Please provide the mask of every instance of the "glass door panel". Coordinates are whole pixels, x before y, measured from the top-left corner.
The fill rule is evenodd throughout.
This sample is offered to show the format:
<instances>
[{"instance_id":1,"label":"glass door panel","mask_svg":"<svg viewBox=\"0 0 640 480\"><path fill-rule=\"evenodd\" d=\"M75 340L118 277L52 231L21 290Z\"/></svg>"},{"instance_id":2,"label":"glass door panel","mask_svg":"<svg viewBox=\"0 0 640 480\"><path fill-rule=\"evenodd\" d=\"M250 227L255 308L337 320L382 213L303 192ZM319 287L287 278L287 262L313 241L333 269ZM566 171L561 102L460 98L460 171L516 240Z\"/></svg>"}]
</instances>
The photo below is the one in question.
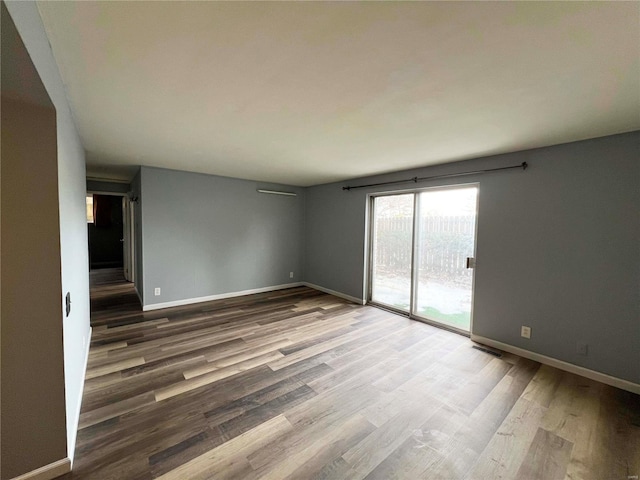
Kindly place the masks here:
<instances>
[{"instance_id":1,"label":"glass door panel","mask_svg":"<svg viewBox=\"0 0 640 480\"><path fill-rule=\"evenodd\" d=\"M373 211L371 269L371 297L372 301L400 310L409 312L411 295L414 193L377 197L373 198Z\"/></svg>"},{"instance_id":2,"label":"glass door panel","mask_svg":"<svg viewBox=\"0 0 640 480\"><path fill-rule=\"evenodd\" d=\"M415 276L415 302L413 315L464 331L470 331L472 296L473 270L466 268L467 257L473 257L475 249L475 234L478 187L461 187L448 189L425 191L418 194L418 215L416 243Z\"/></svg>"}]
</instances>

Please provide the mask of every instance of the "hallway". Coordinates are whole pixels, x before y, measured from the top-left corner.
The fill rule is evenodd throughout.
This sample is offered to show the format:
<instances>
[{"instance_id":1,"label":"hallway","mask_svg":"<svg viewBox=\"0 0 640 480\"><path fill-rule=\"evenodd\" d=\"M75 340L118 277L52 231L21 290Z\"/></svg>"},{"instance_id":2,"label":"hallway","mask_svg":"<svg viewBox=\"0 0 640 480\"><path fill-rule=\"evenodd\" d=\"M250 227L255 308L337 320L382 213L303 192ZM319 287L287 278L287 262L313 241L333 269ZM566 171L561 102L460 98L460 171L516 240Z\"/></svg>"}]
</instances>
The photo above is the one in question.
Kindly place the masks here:
<instances>
[{"instance_id":1,"label":"hallway","mask_svg":"<svg viewBox=\"0 0 640 480\"><path fill-rule=\"evenodd\" d=\"M94 333L104 328L137 323L145 320L145 318L133 283L128 282L124 279L123 268L94 269L90 271L90 289L91 323Z\"/></svg>"}]
</instances>

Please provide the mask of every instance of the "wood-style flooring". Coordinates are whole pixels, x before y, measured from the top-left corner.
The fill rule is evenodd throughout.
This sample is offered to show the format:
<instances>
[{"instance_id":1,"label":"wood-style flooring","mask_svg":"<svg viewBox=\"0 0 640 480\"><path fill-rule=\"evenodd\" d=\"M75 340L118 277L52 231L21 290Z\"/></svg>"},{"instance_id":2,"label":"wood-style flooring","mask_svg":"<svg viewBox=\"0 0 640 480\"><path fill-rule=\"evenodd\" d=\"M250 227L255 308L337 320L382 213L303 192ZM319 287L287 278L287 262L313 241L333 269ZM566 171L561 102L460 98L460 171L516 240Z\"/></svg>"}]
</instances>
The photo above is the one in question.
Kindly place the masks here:
<instances>
[{"instance_id":1,"label":"wood-style flooring","mask_svg":"<svg viewBox=\"0 0 640 480\"><path fill-rule=\"evenodd\" d=\"M640 475L640 396L508 354L498 357L479 350L467 338L369 306L362 306L304 287L142 313L133 286L122 281L118 270L92 272L92 340L75 455L74 471L63 478L120 479L449 479L595 479L633 479Z\"/></svg>"}]
</instances>

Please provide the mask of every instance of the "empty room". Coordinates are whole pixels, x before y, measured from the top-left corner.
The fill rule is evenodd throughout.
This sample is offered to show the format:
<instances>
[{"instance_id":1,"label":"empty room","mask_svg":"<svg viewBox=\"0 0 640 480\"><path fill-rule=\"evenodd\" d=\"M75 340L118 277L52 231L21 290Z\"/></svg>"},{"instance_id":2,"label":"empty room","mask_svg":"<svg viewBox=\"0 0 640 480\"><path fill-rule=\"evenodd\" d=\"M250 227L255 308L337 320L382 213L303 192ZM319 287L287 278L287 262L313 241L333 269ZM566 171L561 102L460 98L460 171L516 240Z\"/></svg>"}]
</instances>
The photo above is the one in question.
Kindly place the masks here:
<instances>
[{"instance_id":1,"label":"empty room","mask_svg":"<svg viewBox=\"0 0 640 480\"><path fill-rule=\"evenodd\" d=\"M640 2L403 2L1 1L1 413L0 480L99 479L249 479L638 480L640 468Z\"/></svg>"}]
</instances>

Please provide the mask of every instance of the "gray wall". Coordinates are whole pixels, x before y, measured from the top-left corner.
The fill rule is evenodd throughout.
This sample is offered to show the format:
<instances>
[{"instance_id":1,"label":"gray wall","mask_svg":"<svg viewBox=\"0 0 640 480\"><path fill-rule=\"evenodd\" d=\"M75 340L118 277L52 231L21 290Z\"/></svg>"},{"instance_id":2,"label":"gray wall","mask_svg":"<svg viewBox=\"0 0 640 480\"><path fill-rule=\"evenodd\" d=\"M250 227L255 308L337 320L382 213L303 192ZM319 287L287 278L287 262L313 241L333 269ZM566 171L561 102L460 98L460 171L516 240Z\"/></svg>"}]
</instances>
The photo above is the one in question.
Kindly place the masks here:
<instances>
[{"instance_id":1,"label":"gray wall","mask_svg":"<svg viewBox=\"0 0 640 480\"><path fill-rule=\"evenodd\" d=\"M56 110L57 132L57 175L48 176L47 181L55 183L57 178L60 242L57 255L61 265L61 291L57 290L58 302L57 320L62 323L64 343L64 379L66 406L68 456L73 456L83 388L86 354L90 339L90 319L87 235L85 198L86 192L86 178L84 150L80 141L66 98L64 87L35 2L7 2L7 7L42 82ZM64 294L71 292L72 308L69 317L64 316ZM60 288L51 284L49 288Z\"/></svg>"},{"instance_id":2,"label":"gray wall","mask_svg":"<svg viewBox=\"0 0 640 480\"><path fill-rule=\"evenodd\" d=\"M65 395L61 298L60 228L58 206L58 184L53 180L58 176L57 161L56 113L19 38L3 4L2 9L2 91L0 111L2 127L1 174L1 293L1 380L2 400L0 417L2 434L0 479L9 479L66 457ZM33 91L6 90L13 82L7 77L18 72Z\"/></svg>"},{"instance_id":3,"label":"gray wall","mask_svg":"<svg viewBox=\"0 0 640 480\"><path fill-rule=\"evenodd\" d=\"M475 334L638 383L640 377L640 132L615 136L340 183L312 187L307 190L305 280L359 298L363 297L365 245L366 195L384 189L341 190L341 186L480 169L529 162L530 168L525 172L518 170L439 181L422 182L423 187L479 181L480 186L473 328ZM527 340L520 337L520 325L532 326L532 338ZM576 355L577 341L589 344L588 356ZM402 189L396 185L386 190Z\"/></svg>"},{"instance_id":4,"label":"gray wall","mask_svg":"<svg viewBox=\"0 0 640 480\"><path fill-rule=\"evenodd\" d=\"M144 305L149 305L286 284L303 280L304 189L284 186L270 185L245 180L153 168L141 167L141 182L144 290ZM281 189L298 193L296 197L257 193L258 188ZM155 287L161 287L161 296L154 296ZM289 278L290 271L294 271L294 279Z\"/></svg>"},{"instance_id":5,"label":"gray wall","mask_svg":"<svg viewBox=\"0 0 640 480\"><path fill-rule=\"evenodd\" d=\"M88 192L97 193L95 192L102 193L106 192L126 194L131 190L131 186L127 183L106 181L98 180L86 180L86 188Z\"/></svg>"}]
</instances>

